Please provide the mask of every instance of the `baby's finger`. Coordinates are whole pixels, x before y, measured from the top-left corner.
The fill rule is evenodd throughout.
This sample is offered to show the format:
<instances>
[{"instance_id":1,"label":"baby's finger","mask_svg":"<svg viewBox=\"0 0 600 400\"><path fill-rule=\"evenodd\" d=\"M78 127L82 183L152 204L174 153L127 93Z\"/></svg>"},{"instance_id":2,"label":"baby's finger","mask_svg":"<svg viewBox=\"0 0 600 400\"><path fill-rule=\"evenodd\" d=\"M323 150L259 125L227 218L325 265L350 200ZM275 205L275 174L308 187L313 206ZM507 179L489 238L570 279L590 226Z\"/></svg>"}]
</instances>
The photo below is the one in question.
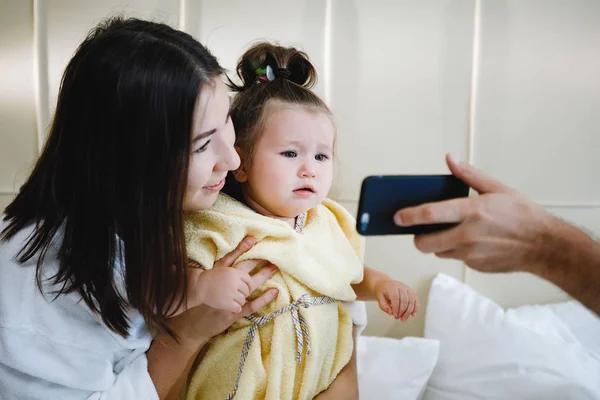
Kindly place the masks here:
<instances>
[{"instance_id":1,"label":"baby's finger","mask_svg":"<svg viewBox=\"0 0 600 400\"><path fill-rule=\"evenodd\" d=\"M410 316L414 310L415 304L414 299L415 298L411 296L406 310L405 311L401 316L402 323L403 322L405 322Z\"/></svg>"},{"instance_id":2,"label":"baby's finger","mask_svg":"<svg viewBox=\"0 0 600 400\"><path fill-rule=\"evenodd\" d=\"M244 272L245 273L242 273L240 277L241 279L238 286L238 290L245 296L243 297L248 297L250 294L252 290L252 277L248 274Z\"/></svg>"},{"instance_id":3,"label":"baby's finger","mask_svg":"<svg viewBox=\"0 0 600 400\"><path fill-rule=\"evenodd\" d=\"M225 307L222 308L225 310L234 313L238 313L242 311L242 306L234 299L228 303Z\"/></svg>"},{"instance_id":4,"label":"baby's finger","mask_svg":"<svg viewBox=\"0 0 600 400\"><path fill-rule=\"evenodd\" d=\"M392 313L392 310L388 303L387 299L383 298L379 298L381 299L378 299L378 303L382 311L390 315L394 315Z\"/></svg>"},{"instance_id":5,"label":"baby's finger","mask_svg":"<svg viewBox=\"0 0 600 400\"><path fill-rule=\"evenodd\" d=\"M241 307L245 305L247 301L246 296L239 292L237 292L234 296L233 300ZM238 312L241 311L241 308L240 309Z\"/></svg>"},{"instance_id":6,"label":"baby's finger","mask_svg":"<svg viewBox=\"0 0 600 400\"><path fill-rule=\"evenodd\" d=\"M414 316L418 313L419 309L419 300L418 296L415 295L415 308L412 314L412 316Z\"/></svg>"},{"instance_id":7,"label":"baby's finger","mask_svg":"<svg viewBox=\"0 0 600 400\"><path fill-rule=\"evenodd\" d=\"M401 316L405 311L408 306L408 298L406 294L405 293L401 293L400 298L400 305L399 310L397 314L395 314L395 318L399 320Z\"/></svg>"},{"instance_id":8,"label":"baby's finger","mask_svg":"<svg viewBox=\"0 0 600 400\"><path fill-rule=\"evenodd\" d=\"M396 291L396 295L392 296L390 297L389 301L391 305L392 309L391 311L392 311L391 315L395 317L398 313L399 312L400 300L399 296L397 296L398 293Z\"/></svg>"}]
</instances>

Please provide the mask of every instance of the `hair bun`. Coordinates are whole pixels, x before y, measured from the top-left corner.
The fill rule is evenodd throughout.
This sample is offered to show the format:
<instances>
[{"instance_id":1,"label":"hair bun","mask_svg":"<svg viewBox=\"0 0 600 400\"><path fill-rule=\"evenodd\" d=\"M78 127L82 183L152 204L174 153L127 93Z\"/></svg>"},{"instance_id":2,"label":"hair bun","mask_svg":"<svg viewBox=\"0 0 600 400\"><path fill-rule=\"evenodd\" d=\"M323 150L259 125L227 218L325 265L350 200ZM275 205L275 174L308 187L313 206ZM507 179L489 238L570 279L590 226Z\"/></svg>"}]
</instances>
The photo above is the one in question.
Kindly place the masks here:
<instances>
[{"instance_id":1,"label":"hair bun","mask_svg":"<svg viewBox=\"0 0 600 400\"><path fill-rule=\"evenodd\" d=\"M242 82L241 86L232 85L233 91L242 91L252 86L259 80L266 80L271 81L281 79L285 79L308 89L314 86L317 80L317 75L316 70L309 60L308 55L304 52L292 47L284 47L267 42L261 42L254 45L244 53L238 62L237 69L237 74Z\"/></svg>"}]
</instances>

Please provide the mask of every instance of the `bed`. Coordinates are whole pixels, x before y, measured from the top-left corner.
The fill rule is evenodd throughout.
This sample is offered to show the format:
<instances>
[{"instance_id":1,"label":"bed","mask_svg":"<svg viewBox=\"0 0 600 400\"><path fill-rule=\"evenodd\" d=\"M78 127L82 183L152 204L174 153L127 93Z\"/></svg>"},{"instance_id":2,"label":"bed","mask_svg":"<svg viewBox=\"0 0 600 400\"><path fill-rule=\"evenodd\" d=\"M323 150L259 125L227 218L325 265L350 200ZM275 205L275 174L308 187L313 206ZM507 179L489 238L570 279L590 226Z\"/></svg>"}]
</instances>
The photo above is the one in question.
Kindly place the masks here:
<instances>
[{"instance_id":1,"label":"bed","mask_svg":"<svg viewBox=\"0 0 600 400\"><path fill-rule=\"evenodd\" d=\"M426 304L423 336L396 338L362 335L357 343L360 398L364 400L419 399L439 400L496 399L600 399L600 318L574 300L541 305L524 305L517 307L505 308L452 276L441 273L432 280Z\"/></svg>"}]
</instances>

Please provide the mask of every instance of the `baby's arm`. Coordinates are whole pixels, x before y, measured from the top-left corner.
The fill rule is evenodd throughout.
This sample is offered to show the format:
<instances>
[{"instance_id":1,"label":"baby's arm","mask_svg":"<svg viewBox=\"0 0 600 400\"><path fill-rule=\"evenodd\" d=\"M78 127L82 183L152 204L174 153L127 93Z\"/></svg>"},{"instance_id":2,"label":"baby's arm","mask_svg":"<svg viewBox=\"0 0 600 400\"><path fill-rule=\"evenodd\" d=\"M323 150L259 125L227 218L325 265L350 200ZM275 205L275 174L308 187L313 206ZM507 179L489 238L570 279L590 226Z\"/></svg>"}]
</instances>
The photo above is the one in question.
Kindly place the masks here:
<instances>
[{"instance_id":1,"label":"baby's arm","mask_svg":"<svg viewBox=\"0 0 600 400\"><path fill-rule=\"evenodd\" d=\"M212 269L204 270L198 275L198 281L196 285L200 294L200 301L205 304L214 308L231 311L236 313L241 311L250 293L252 279L248 272L243 269L223 266L221 263L216 263ZM190 260L189 266L203 269L201 265L194 261Z\"/></svg>"},{"instance_id":2,"label":"baby's arm","mask_svg":"<svg viewBox=\"0 0 600 400\"><path fill-rule=\"evenodd\" d=\"M411 316L416 315L419 307L418 298L412 289L406 285L398 281L393 280L387 275L381 272L365 266L363 281L358 284L352 285L358 300L367 301L378 301L380 308L387 313L398 319L405 321Z\"/></svg>"}]
</instances>

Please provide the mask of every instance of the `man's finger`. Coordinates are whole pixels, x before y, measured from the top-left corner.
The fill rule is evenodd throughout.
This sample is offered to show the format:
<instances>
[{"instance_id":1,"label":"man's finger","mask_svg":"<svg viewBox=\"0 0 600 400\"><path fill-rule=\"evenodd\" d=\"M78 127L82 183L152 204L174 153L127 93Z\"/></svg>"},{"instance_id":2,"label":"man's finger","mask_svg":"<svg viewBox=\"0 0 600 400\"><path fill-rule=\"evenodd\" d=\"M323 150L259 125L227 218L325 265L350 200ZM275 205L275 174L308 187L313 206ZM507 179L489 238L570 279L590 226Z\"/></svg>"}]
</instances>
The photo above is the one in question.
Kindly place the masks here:
<instances>
[{"instance_id":1,"label":"man's finger","mask_svg":"<svg viewBox=\"0 0 600 400\"><path fill-rule=\"evenodd\" d=\"M444 253L456 249L464 244L461 242L463 227L460 225L443 231L425 234L416 235L414 238L414 243L416 248L423 253L427 254L434 253Z\"/></svg>"},{"instance_id":2,"label":"man's finger","mask_svg":"<svg viewBox=\"0 0 600 400\"><path fill-rule=\"evenodd\" d=\"M255 238L250 237L246 237L240 242L234 250L227 254L219 260L217 262L215 266L227 267L231 267L235 261L243 254L252 248L256 242Z\"/></svg>"},{"instance_id":3,"label":"man's finger","mask_svg":"<svg viewBox=\"0 0 600 400\"><path fill-rule=\"evenodd\" d=\"M241 317L246 317L260 310L278 296L278 289L270 289L264 293L258 298L250 302L245 304L243 308L242 307Z\"/></svg>"},{"instance_id":4,"label":"man's finger","mask_svg":"<svg viewBox=\"0 0 600 400\"><path fill-rule=\"evenodd\" d=\"M454 248L449 250L441 251L436 251L435 254L438 258L447 259L454 259L463 260L462 256L463 252L462 253L461 248Z\"/></svg>"},{"instance_id":5,"label":"man's finger","mask_svg":"<svg viewBox=\"0 0 600 400\"><path fill-rule=\"evenodd\" d=\"M511 192L512 189L482 172L466 162L457 163L448 153L446 156L446 161L449 168L453 175L460 179L480 194L489 193L502 193Z\"/></svg>"},{"instance_id":6,"label":"man's finger","mask_svg":"<svg viewBox=\"0 0 600 400\"><path fill-rule=\"evenodd\" d=\"M432 203L428 203L418 206L405 208L400 210L395 214L394 219L395 223L400 226L426 225L430 224L447 223L459 223L468 217L474 208L472 202L476 201L474 197L468 198L461 198Z\"/></svg>"}]
</instances>

